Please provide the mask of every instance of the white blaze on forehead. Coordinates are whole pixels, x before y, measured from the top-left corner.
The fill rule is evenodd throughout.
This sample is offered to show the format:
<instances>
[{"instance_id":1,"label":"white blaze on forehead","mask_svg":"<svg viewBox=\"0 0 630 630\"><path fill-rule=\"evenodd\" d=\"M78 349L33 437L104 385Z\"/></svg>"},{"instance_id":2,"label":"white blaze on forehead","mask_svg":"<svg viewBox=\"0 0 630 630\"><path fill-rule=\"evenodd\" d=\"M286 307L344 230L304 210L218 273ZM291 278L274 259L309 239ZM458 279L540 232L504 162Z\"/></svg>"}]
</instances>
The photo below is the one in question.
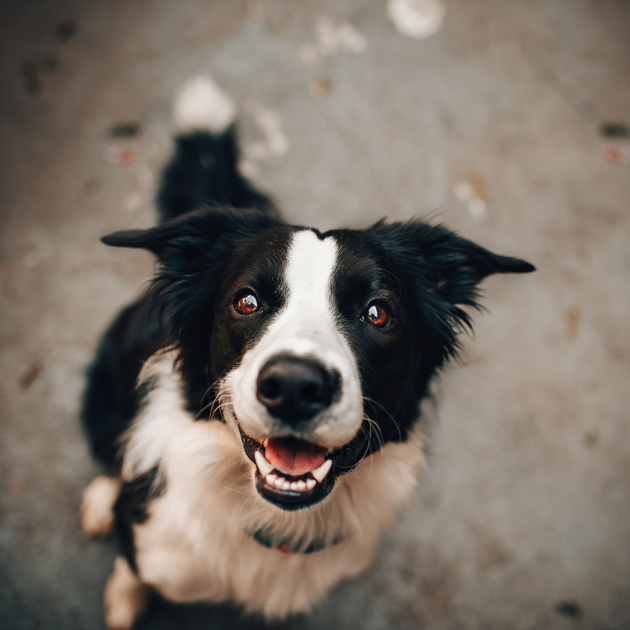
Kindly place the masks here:
<instances>
[{"instance_id":1,"label":"white blaze on forehead","mask_svg":"<svg viewBox=\"0 0 630 630\"><path fill-rule=\"evenodd\" d=\"M331 313L332 309L332 279L337 257L337 246L332 236L322 240L313 232L306 230L295 234L290 248L285 276L288 287L287 309L300 308L309 303L314 310L320 310L324 309Z\"/></svg>"},{"instance_id":2,"label":"white blaze on forehead","mask_svg":"<svg viewBox=\"0 0 630 630\"><path fill-rule=\"evenodd\" d=\"M305 230L294 233L288 252L284 278L287 294L285 304L257 344L244 356L240 366L227 376L224 385L231 395L235 414L244 432L256 439L264 440L272 423L265 408L257 399L257 380L261 369L271 357L286 353L316 360L329 370L336 372L340 377L341 388L340 397L315 420L312 438L327 446L342 446L356 434L364 417L360 382L356 360L339 327L332 287L338 254L338 246L333 236L321 240L313 231Z\"/></svg>"}]
</instances>

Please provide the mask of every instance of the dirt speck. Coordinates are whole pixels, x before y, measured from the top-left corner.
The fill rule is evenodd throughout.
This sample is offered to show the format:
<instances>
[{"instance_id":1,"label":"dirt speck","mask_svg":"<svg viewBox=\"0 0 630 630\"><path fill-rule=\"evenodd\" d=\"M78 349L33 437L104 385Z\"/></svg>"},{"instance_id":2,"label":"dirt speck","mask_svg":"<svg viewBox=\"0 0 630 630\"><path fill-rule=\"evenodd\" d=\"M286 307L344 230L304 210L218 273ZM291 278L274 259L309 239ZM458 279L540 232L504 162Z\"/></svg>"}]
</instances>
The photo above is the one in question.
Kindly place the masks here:
<instances>
[{"instance_id":1,"label":"dirt speck","mask_svg":"<svg viewBox=\"0 0 630 630\"><path fill-rule=\"evenodd\" d=\"M57 26L54 32L54 35L56 39L63 42L67 41L72 38L76 34L77 28L76 22L71 19L62 22Z\"/></svg>"},{"instance_id":2,"label":"dirt speck","mask_svg":"<svg viewBox=\"0 0 630 630\"><path fill-rule=\"evenodd\" d=\"M38 94L41 90L42 85L41 78L41 73L37 63L31 60L26 60L21 64L20 71L22 77L24 88L29 94Z\"/></svg>"},{"instance_id":3,"label":"dirt speck","mask_svg":"<svg viewBox=\"0 0 630 630\"><path fill-rule=\"evenodd\" d=\"M562 616L572 619L576 620L581 618L583 613L580 604L576 602L572 601L560 601L555 604L554 609L556 613Z\"/></svg>"},{"instance_id":4,"label":"dirt speck","mask_svg":"<svg viewBox=\"0 0 630 630\"><path fill-rule=\"evenodd\" d=\"M11 493L16 494L23 492L24 488L24 483L20 480L15 479L11 481L9 485Z\"/></svg>"},{"instance_id":5,"label":"dirt speck","mask_svg":"<svg viewBox=\"0 0 630 630\"><path fill-rule=\"evenodd\" d=\"M111 126L108 131L108 135L113 138L126 138L135 137L139 135L142 126L137 122L121 122Z\"/></svg>"},{"instance_id":6,"label":"dirt speck","mask_svg":"<svg viewBox=\"0 0 630 630\"><path fill-rule=\"evenodd\" d=\"M474 169L468 169L467 174L467 179L472 187L475 197L487 204L488 200L488 191L486 181L481 173Z\"/></svg>"},{"instance_id":7,"label":"dirt speck","mask_svg":"<svg viewBox=\"0 0 630 630\"><path fill-rule=\"evenodd\" d=\"M42 365L40 361L34 361L29 367L19 378L18 382L21 389L26 389L30 387L37 379L41 375L42 371Z\"/></svg>"},{"instance_id":8,"label":"dirt speck","mask_svg":"<svg viewBox=\"0 0 630 630\"><path fill-rule=\"evenodd\" d=\"M5 264L2 268L2 285L3 291L6 297L13 301L18 301L22 296L22 291L18 281L18 267L14 264Z\"/></svg>"},{"instance_id":9,"label":"dirt speck","mask_svg":"<svg viewBox=\"0 0 630 630\"><path fill-rule=\"evenodd\" d=\"M321 75L312 80L309 89L309 93L312 98L317 99L323 98L325 96L330 92L331 86L331 78L325 75Z\"/></svg>"},{"instance_id":10,"label":"dirt speck","mask_svg":"<svg viewBox=\"0 0 630 630\"><path fill-rule=\"evenodd\" d=\"M581 313L579 309L575 308L571 308L566 311L566 325L567 335L570 340L574 340L578 337L580 328L581 318Z\"/></svg>"},{"instance_id":11,"label":"dirt speck","mask_svg":"<svg viewBox=\"0 0 630 630\"><path fill-rule=\"evenodd\" d=\"M583 437L583 442L586 447L590 448L594 448L600 441L600 437L598 433L594 431L590 431L585 433Z\"/></svg>"}]
</instances>

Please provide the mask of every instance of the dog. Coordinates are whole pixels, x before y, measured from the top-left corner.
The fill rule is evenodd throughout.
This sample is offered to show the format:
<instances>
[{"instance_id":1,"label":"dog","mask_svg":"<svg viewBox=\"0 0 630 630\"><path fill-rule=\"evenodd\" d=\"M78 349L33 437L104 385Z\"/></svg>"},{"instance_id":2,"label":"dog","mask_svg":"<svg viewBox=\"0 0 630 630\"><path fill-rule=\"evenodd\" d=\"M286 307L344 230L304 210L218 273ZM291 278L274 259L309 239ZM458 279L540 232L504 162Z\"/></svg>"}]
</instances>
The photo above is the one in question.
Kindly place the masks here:
<instances>
[{"instance_id":1,"label":"dog","mask_svg":"<svg viewBox=\"0 0 630 630\"><path fill-rule=\"evenodd\" d=\"M273 202L239 173L234 104L227 94L207 78L189 81L175 98L174 115L178 130L175 154L165 169L157 198L161 222L151 229L116 232L101 239L108 246L146 249L157 257L157 272L145 295L122 311L104 337L88 374L82 417L93 453L108 469L85 489L82 507L82 527L91 536L115 533L119 551L104 594L107 627L127 630L143 615L153 591L174 602L234 602L271 620L309 611L338 583L369 567L379 535L413 493L424 454L413 436L432 376L457 354L459 334L472 324L465 307L478 308L478 284L490 274L533 272L534 266L520 259L496 255L440 226L419 220L402 223L379 222L364 230L319 230L282 223Z\"/></svg>"}]
</instances>

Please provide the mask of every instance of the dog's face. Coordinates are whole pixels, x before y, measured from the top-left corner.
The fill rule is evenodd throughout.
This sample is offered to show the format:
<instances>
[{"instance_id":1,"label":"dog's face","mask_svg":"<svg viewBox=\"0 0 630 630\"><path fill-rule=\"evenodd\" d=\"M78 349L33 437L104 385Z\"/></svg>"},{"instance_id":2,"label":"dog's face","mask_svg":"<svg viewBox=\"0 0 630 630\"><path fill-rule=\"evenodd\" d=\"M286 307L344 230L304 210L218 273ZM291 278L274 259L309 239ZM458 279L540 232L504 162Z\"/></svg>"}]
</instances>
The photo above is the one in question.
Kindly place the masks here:
<instances>
[{"instance_id":1,"label":"dog's face","mask_svg":"<svg viewBox=\"0 0 630 630\"><path fill-rule=\"evenodd\" d=\"M360 460L386 442L406 439L431 376L456 349L458 328L470 322L458 305L475 305L477 283L492 272L527 272L534 268L519 260L497 256L441 228L421 223L377 225L365 231L341 230L322 234L310 229L288 226L260 214L206 210L150 230L118 233L104 239L110 245L150 248L158 257L162 266L155 283L174 342L178 344L183 371L191 385L204 390L193 407L204 408L208 391L212 391L221 416L241 439L245 453L256 465L253 471L256 489L264 498L282 509L297 509L316 504L333 490L336 478L354 468Z\"/></svg>"},{"instance_id":2,"label":"dog's face","mask_svg":"<svg viewBox=\"0 0 630 630\"><path fill-rule=\"evenodd\" d=\"M413 307L394 274L386 269L360 233L333 233L323 238L314 231L286 229L264 236L254 249L257 255L238 256L226 270L226 284L217 300L210 354L214 378L220 382L221 400L229 402L225 416L235 423L243 434L246 451L257 463L256 487L263 496L281 506L306 506L322 499L331 491L336 477L358 462L370 449L370 431L377 443L384 431L389 439L397 436L394 418L399 417L399 407L411 385L414 358L417 354Z\"/></svg>"}]
</instances>

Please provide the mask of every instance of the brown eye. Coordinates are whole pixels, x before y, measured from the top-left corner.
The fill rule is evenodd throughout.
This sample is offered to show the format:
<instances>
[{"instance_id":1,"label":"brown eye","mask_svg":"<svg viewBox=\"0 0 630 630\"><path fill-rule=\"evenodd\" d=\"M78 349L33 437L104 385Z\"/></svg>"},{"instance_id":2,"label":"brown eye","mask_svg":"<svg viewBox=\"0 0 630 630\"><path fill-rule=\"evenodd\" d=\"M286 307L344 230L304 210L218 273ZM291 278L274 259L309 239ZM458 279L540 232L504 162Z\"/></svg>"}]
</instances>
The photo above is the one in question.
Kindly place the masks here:
<instances>
[{"instance_id":1,"label":"brown eye","mask_svg":"<svg viewBox=\"0 0 630 630\"><path fill-rule=\"evenodd\" d=\"M257 298L253 294L249 293L248 294L242 295L235 304L235 309L239 314L246 315L250 315L256 312L260 309Z\"/></svg>"},{"instance_id":2,"label":"brown eye","mask_svg":"<svg viewBox=\"0 0 630 630\"><path fill-rule=\"evenodd\" d=\"M362 318L364 320L376 327L384 327L389 326L392 320L392 316L388 309L379 303L372 303L365 312Z\"/></svg>"}]
</instances>

